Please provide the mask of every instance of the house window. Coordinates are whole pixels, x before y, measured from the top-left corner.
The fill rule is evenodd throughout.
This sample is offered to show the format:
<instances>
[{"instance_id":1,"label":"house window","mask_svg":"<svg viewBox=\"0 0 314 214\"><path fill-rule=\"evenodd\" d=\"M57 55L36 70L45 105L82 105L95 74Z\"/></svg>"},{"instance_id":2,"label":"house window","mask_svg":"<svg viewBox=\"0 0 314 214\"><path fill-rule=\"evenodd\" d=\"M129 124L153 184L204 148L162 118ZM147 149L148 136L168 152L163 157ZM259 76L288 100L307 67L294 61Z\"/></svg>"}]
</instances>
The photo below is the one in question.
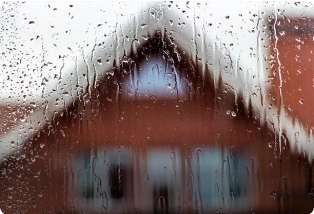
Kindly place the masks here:
<instances>
[{"instance_id":1,"label":"house window","mask_svg":"<svg viewBox=\"0 0 314 214\"><path fill-rule=\"evenodd\" d=\"M132 153L130 148L118 149L108 146L98 146L91 150L79 150L74 157L75 161L74 165L76 173L76 176L74 180L75 193L70 192L69 197L73 198L80 203L77 205L80 209L84 209L96 212L96 208L100 208L104 210L109 210L117 206L122 213L126 210L126 204L131 202L132 191L133 173L133 162Z\"/></svg>"},{"instance_id":2,"label":"house window","mask_svg":"<svg viewBox=\"0 0 314 214\"><path fill-rule=\"evenodd\" d=\"M83 153L78 156L76 160L77 174L77 180L76 182L79 187L81 191L80 192L81 197L88 200L92 200L95 196L95 182L94 184L95 177L94 179L95 171L95 164L92 163L91 157L89 153Z\"/></svg>"},{"instance_id":3,"label":"house window","mask_svg":"<svg viewBox=\"0 0 314 214\"><path fill-rule=\"evenodd\" d=\"M127 182L126 175L126 171L123 165L122 166L120 162L117 163L113 162L110 164L109 171L109 183L111 196L116 199L121 199L124 197L126 197L126 184L127 186L126 180Z\"/></svg>"},{"instance_id":4,"label":"house window","mask_svg":"<svg viewBox=\"0 0 314 214\"><path fill-rule=\"evenodd\" d=\"M197 199L194 205L195 209L200 210L203 212L208 212L214 209L219 209L219 205L229 209L233 209L240 206L240 208L246 210L247 196L247 189L253 187L248 183L247 176L247 165L249 161L241 151L236 148L229 148L224 153L214 148L208 148L196 148L192 155L191 161L193 182L193 197Z\"/></svg>"}]
</instances>

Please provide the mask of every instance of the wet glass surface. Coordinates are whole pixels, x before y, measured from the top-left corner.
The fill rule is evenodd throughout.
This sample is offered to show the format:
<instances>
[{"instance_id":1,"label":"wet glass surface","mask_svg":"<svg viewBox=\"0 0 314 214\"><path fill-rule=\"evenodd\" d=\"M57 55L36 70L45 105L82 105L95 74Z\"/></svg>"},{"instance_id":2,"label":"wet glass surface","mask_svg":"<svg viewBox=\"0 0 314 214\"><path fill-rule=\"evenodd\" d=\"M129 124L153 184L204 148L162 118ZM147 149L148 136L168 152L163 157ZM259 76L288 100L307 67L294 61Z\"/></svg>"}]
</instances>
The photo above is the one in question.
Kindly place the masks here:
<instances>
[{"instance_id":1,"label":"wet glass surface","mask_svg":"<svg viewBox=\"0 0 314 214\"><path fill-rule=\"evenodd\" d=\"M0 168L0 208L5 213L258 213L310 213L314 208L313 151L311 109L312 105L310 89L312 74L307 73L311 66L305 63L312 59L312 21L295 18L291 21L274 5L263 3L249 6L249 18L241 22L229 21L235 16L243 20L243 14L226 12L220 16L213 9L208 15L215 17L210 19L204 13L199 19L197 14L211 4L189 3L177 5L172 2L146 7L142 5L139 13L142 20L131 15L125 28L114 26L113 38L102 43L95 40L96 45L81 52L74 58L58 55L60 70L52 69L48 76L42 69L42 95L39 101L25 98L23 102L5 102L1 104L1 148L2 156ZM217 37L219 26L228 29L240 28L231 32L223 29L224 34L241 41L242 27L251 19L256 33L252 36L256 46L252 46ZM211 35L209 28L216 25L216 36L214 42L207 45L206 35ZM183 15L173 18L174 8L178 8ZM203 29L195 27L199 21L207 27ZM305 49L304 56L298 55L300 49ZM57 7L49 5L48 9L58 11ZM303 79L305 85L299 90L299 84ZM291 63L293 56L298 56L296 62ZM37 21L28 21L29 25L34 25ZM291 23L297 27L289 31ZM251 56L257 64L248 61ZM233 43L221 43L224 39ZM227 20L225 24L218 23L222 20ZM235 46L241 46L238 53ZM194 29L190 39L190 29ZM74 3L69 9L76 8ZM102 37L111 37L102 33ZM181 33L188 37L180 37Z\"/></svg>"}]
</instances>

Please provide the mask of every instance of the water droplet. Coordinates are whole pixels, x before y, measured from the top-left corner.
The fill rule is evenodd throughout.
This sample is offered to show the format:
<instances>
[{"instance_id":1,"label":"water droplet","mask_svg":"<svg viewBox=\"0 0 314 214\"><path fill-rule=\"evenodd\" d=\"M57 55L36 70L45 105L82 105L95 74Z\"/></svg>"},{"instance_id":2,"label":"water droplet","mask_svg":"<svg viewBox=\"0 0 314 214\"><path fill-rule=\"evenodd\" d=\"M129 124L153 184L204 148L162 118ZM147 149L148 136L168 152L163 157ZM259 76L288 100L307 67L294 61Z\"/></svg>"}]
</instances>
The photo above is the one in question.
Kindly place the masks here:
<instances>
[{"instance_id":1,"label":"water droplet","mask_svg":"<svg viewBox=\"0 0 314 214\"><path fill-rule=\"evenodd\" d=\"M147 27L147 24L141 24L141 28L143 29Z\"/></svg>"},{"instance_id":2,"label":"water droplet","mask_svg":"<svg viewBox=\"0 0 314 214\"><path fill-rule=\"evenodd\" d=\"M8 198L11 199L13 198L13 194L11 192L8 194Z\"/></svg>"},{"instance_id":3,"label":"water droplet","mask_svg":"<svg viewBox=\"0 0 314 214\"><path fill-rule=\"evenodd\" d=\"M138 208L134 208L133 211L134 214L140 214L141 213L139 209Z\"/></svg>"},{"instance_id":4,"label":"water droplet","mask_svg":"<svg viewBox=\"0 0 314 214\"><path fill-rule=\"evenodd\" d=\"M279 32L280 36L285 36L286 35L286 31L281 31Z\"/></svg>"}]
</instances>

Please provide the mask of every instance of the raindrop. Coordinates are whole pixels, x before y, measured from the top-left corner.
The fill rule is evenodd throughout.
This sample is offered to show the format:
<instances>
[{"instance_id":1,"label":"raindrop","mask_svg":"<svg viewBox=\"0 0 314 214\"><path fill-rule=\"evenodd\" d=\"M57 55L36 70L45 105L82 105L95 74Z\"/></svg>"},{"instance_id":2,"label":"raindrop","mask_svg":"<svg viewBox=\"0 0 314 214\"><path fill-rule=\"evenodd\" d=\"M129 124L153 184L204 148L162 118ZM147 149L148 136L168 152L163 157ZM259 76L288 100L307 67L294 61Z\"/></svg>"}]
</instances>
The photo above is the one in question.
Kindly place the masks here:
<instances>
[{"instance_id":1,"label":"raindrop","mask_svg":"<svg viewBox=\"0 0 314 214\"><path fill-rule=\"evenodd\" d=\"M13 198L13 194L11 192L8 194L8 198L11 199Z\"/></svg>"},{"instance_id":2,"label":"raindrop","mask_svg":"<svg viewBox=\"0 0 314 214\"><path fill-rule=\"evenodd\" d=\"M215 211L215 214L221 214L221 209L219 209Z\"/></svg>"},{"instance_id":3,"label":"raindrop","mask_svg":"<svg viewBox=\"0 0 314 214\"><path fill-rule=\"evenodd\" d=\"M101 59L97 59L98 64L102 65L102 60Z\"/></svg>"},{"instance_id":4,"label":"raindrop","mask_svg":"<svg viewBox=\"0 0 314 214\"><path fill-rule=\"evenodd\" d=\"M140 214L141 213L140 210L141 209L135 208L133 210L133 214Z\"/></svg>"},{"instance_id":5,"label":"raindrop","mask_svg":"<svg viewBox=\"0 0 314 214\"><path fill-rule=\"evenodd\" d=\"M147 24L141 24L141 28L143 29L147 27Z\"/></svg>"},{"instance_id":6,"label":"raindrop","mask_svg":"<svg viewBox=\"0 0 314 214\"><path fill-rule=\"evenodd\" d=\"M281 36L285 36L286 35L286 31L280 31L279 34Z\"/></svg>"}]
</instances>

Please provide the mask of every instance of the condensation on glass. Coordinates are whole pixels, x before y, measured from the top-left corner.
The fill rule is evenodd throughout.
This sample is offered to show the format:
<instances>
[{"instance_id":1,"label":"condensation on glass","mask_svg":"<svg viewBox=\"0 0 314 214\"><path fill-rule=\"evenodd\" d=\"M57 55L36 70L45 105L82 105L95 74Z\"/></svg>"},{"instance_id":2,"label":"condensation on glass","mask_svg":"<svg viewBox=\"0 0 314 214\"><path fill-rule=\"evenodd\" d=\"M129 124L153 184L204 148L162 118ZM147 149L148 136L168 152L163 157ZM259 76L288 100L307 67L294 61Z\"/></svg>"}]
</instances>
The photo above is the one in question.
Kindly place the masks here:
<instances>
[{"instance_id":1,"label":"condensation on glass","mask_svg":"<svg viewBox=\"0 0 314 214\"><path fill-rule=\"evenodd\" d=\"M312 65L314 41L313 26L313 5L305 2L277 3L255 2L233 3L205 2L169 2L130 3L100 2L89 3L77 2L3 3L1 15L1 55L0 150L1 154L0 209L5 213L310 213L314 207L313 155L314 151L312 90L313 85Z\"/></svg>"}]
</instances>

